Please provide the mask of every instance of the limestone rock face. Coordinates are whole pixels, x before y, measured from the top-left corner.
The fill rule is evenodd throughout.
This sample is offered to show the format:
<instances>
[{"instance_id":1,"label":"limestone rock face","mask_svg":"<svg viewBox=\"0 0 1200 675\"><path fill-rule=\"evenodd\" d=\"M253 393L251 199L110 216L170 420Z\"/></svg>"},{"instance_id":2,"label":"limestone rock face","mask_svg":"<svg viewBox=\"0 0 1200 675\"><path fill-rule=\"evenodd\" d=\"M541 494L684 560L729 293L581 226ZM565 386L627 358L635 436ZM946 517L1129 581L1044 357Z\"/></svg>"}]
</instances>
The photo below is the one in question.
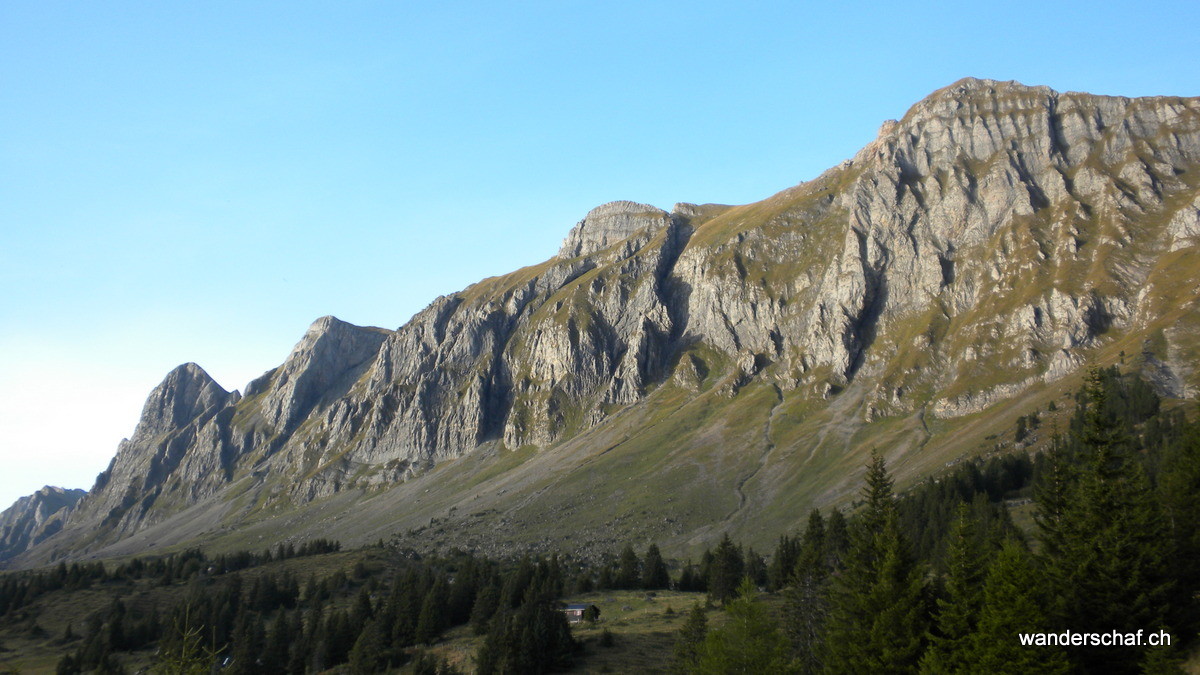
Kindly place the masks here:
<instances>
[{"instance_id":1,"label":"limestone rock face","mask_svg":"<svg viewBox=\"0 0 1200 675\"><path fill-rule=\"evenodd\" d=\"M86 492L79 489L65 489L58 487L46 486L33 494L19 499L11 506L0 514L0 563L39 543L61 529L66 514Z\"/></svg>"},{"instance_id":2,"label":"limestone rock face","mask_svg":"<svg viewBox=\"0 0 1200 675\"><path fill-rule=\"evenodd\" d=\"M670 217L668 213L652 206L628 201L614 201L594 208L572 229L560 250L559 257L567 258L591 254L623 241L636 233L664 228L670 224Z\"/></svg>"},{"instance_id":3,"label":"limestone rock face","mask_svg":"<svg viewBox=\"0 0 1200 675\"><path fill-rule=\"evenodd\" d=\"M266 395L262 405L263 417L270 426L279 430L290 430L300 423L322 398L335 397L343 392L338 386L352 384L354 371L373 358L390 332L381 329L361 328L341 321L331 316L325 316L314 322L282 366L267 373L247 386L247 397L262 393Z\"/></svg>"},{"instance_id":4,"label":"limestone rock face","mask_svg":"<svg viewBox=\"0 0 1200 675\"><path fill-rule=\"evenodd\" d=\"M642 404L661 386L716 386L730 398L754 381L770 383L780 395L824 405L852 384L863 394L866 420L910 414L951 417L974 413L1035 386L1054 381L1126 347L1165 394L1190 396L1198 384L1187 362L1200 341L1200 241L1200 99L1103 97L969 78L931 94L845 163L761 202L743 206L677 204L671 213L633 202L613 202L593 209L571 230L556 258L439 298L396 331L355 327L327 316L315 322L284 363L249 385L245 397L222 390L195 365L180 366L152 393L136 430L52 542L70 551L127 535L195 504L249 493L265 508L395 483L482 447L553 449Z\"/></svg>"},{"instance_id":5,"label":"limestone rock face","mask_svg":"<svg viewBox=\"0 0 1200 675\"><path fill-rule=\"evenodd\" d=\"M150 394L131 438L122 441L109 467L98 476L95 486L79 504L71 520L78 526L97 529L110 528L125 534L152 520L150 509L163 494L174 489L186 494L186 499L195 499L212 494L221 485L231 469L237 453L228 436L228 424L241 394L225 391L202 369L193 362L175 368Z\"/></svg>"}]
</instances>

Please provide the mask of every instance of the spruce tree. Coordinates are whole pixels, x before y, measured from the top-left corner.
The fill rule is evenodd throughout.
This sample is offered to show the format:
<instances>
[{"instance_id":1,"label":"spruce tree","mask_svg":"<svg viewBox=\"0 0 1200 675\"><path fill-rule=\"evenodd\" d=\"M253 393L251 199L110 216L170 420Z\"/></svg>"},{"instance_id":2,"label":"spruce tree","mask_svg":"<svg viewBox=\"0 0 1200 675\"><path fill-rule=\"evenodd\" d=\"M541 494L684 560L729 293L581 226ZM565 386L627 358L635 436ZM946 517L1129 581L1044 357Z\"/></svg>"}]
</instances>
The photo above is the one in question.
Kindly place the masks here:
<instances>
[{"instance_id":1,"label":"spruce tree","mask_svg":"<svg viewBox=\"0 0 1200 675\"><path fill-rule=\"evenodd\" d=\"M648 590L667 589L670 585L670 578L668 570L657 545L652 543L648 547L642 565L643 587Z\"/></svg>"},{"instance_id":2,"label":"spruce tree","mask_svg":"<svg viewBox=\"0 0 1200 675\"><path fill-rule=\"evenodd\" d=\"M701 648L694 672L703 674L722 675L729 673L785 673L793 671L788 656L787 640L781 635L775 622L756 598L757 590L752 580L746 576L739 587L737 597L726 605L726 622L721 626L708 631Z\"/></svg>"},{"instance_id":3,"label":"spruce tree","mask_svg":"<svg viewBox=\"0 0 1200 675\"><path fill-rule=\"evenodd\" d=\"M791 582L793 574L800 551L800 541L798 537L792 537L785 535L781 535L768 569L768 588L772 591L777 591L785 587Z\"/></svg>"},{"instance_id":4,"label":"spruce tree","mask_svg":"<svg viewBox=\"0 0 1200 675\"><path fill-rule=\"evenodd\" d=\"M1188 427L1177 441L1165 452L1159 477L1159 487L1165 520L1173 545L1171 568L1176 580L1176 597L1194 599L1179 605L1174 613L1173 624L1187 631L1195 631L1200 625L1200 604L1194 600L1200 593L1200 423Z\"/></svg>"},{"instance_id":5,"label":"spruce tree","mask_svg":"<svg viewBox=\"0 0 1200 675\"><path fill-rule=\"evenodd\" d=\"M975 630L946 669L938 672L983 672L1001 674L1046 673L1050 675L1072 671L1062 648L1020 645L1019 633L1043 633L1052 630L1045 608L1044 598L1039 591L1039 575L1019 542L1008 540L990 566L986 577L978 622Z\"/></svg>"},{"instance_id":6,"label":"spruce tree","mask_svg":"<svg viewBox=\"0 0 1200 675\"><path fill-rule=\"evenodd\" d=\"M827 519L825 526L825 544L824 544L827 567L832 570L842 569L842 559L849 547L849 535L846 520L840 510L834 509Z\"/></svg>"},{"instance_id":7,"label":"spruce tree","mask_svg":"<svg viewBox=\"0 0 1200 675\"><path fill-rule=\"evenodd\" d=\"M748 578L757 586L766 586L768 581L768 572L766 564L762 556L756 553L752 547L746 549L743 570L743 575Z\"/></svg>"},{"instance_id":8,"label":"spruce tree","mask_svg":"<svg viewBox=\"0 0 1200 675\"><path fill-rule=\"evenodd\" d=\"M276 616L266 634L262 651L257 660L262 674L279 675L286 672L288 660L288 651L292 638L290 634L290 626L285 612L281 610Z\"/></svg>"},{"instance_id":9,"label":"spruce tree","mask_svg":"<svg viewBox=\"0 0 1200 675\"><path fill-rule=\"evenodd\" d=\"M618 569L615 584L618 589L627 590L640 588L642 584L640 562L631 545L627 544L620 553Z\"/></svg>"},{"instance_id":10,"label":"spruce tree","mask_svg":"<svg viewBox=\"0 0 1200 675\"><path fill-rule=\"evenodd\" d=\"M433 587L428 590L423 600L415 630L414 638L417 643L430 644L445 630L447 621L446 612L446 605L449 592L445 579L439 576Z\"/></svg>"},{"instance_id":11,"label":"spruce tree","mask_svg":"<svg viewBox=\"0 0 1200 675\"><path fill-rule=\"evenodd\" d=\"M928 621L921 574L908 552L906 543L900 533L891 480L881 456L873 453L862 494L866 503L853 521L850 532L850 548L844 559L844 569L831 588L824 666L828 672L838 673L888 672L893 673L916 672Z\"/></svg>"},{"instance_id":12,"label":"spruce tree","mask_svg":"<svg viewBox=\"0 0 1200 675\"><path fill-rule=\"evenodd\" d=\"M348 655L348 661L350 672L358 674L378 673L385 670L388 663L390 632L379 620L370 620L363 628Z\"/></svg>"},{"instance_id":13,"label":"spruce tree","mask_svg":"<svg viewBox=\"0 0 1200 675\"><path fill-rule=\"evenodd\" d=\"M812 509L807 528L799 544L793 572L790 576L792 583L784 592L784 631L791 644L799 671L803 673L816 673L821 671L821 642L827 609L827 580L830 570L828 566L826 551L825 523L819 510Z\"/></svg>"},{"instance_id":14,"label":"spruce tree","mask_svg":"<svg viewBox=\"0 0 1200 675\"><path fill-rule=\"evenodd\" d=\"M709 567L707 586L710 597L716 602L724 604L734 598L743 575L743 557L741 551L733 543L726 533L719 543L712 557L712 562Z\"/></svg>"},{"instance_id":15,"label":"spruce tree","mask_svg":"<svg viewBox=\"0 0 1200 675\"><path fill-rule=\"evenodd\" d=\"M680 631L673 649L672 672L682 675L695 672L700 658L700 652L707 634L707 613L703 605L697 601L692 607L685 622Z\"/></svg>"},{"instance_id":16,"label":"spruce tree","mask_svg":"<svg viewBox=\"0 0 1200 675\"><path fill-rule=\"evenodd\" d=\"M484 635L488 632L489 622L496 613L500 600L500 589L496 582L492 582L481 587L477 594L471 611L470 624L475 635Z\"/></svg>"},{"instance_id":17,"label":"spruce tree","mask_svg":"<svg viewBox=\"0 0 1200 675\"><path fill-rule=\"evenodd\" d=\"M1043 529L1043 561L1052 587L1058 628L1086 632L1133 632L1139 629L1157 629L1164 624L1171 586L1168 573L1171 541L1147 477L1128 447L1129 436L1108 408L1108 395L1102 373L1092 370L1083 392L1082 423L1079 427L1080 465L1072 483L1068 485L1057 528ZM1101 668L1114 672L1135 670L1144 650L1080 647L1072 649L1072 656L1085 671Z\"/></svg>"},{"instance_id":18,"label":"spruce tree","mask_svg":"<svg viewBox=\"0 0 1200 675\"><path fill-rule=\"evenodd\" d=\"M947 554L947 571L944 593L937 599L934 620L935 630L931 636L930 645L921 661L921 671L928 673L968 673L972 670L966 666L966 653L970 650L983 599L982 582L985 574L983 554L976 536L975 521L972 517L972 510L965 504L959 504L957 518L951 531Z\"/></svg>"}]
</instances>

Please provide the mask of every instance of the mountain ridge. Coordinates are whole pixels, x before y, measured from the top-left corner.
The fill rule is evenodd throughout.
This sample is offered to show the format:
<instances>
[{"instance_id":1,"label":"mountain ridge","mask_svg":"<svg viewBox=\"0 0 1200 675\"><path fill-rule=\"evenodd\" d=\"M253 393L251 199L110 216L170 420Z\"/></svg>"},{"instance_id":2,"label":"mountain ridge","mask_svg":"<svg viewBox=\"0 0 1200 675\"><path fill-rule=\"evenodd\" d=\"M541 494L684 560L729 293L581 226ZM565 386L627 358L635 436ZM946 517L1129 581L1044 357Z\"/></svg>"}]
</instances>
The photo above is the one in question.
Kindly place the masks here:
<instances>
[{"instance_id":1,"label":"mountain ridge","mask_svg":"<svg viewBox=\"0 0 1200 675\"><path fill-rule=\"evenodd\" d=\"M395 501L361 537L415 524L416 496L403 486L489 458L476 475L515 465L476 484L483 492L446 494L446 510L463 511L483 499L501 515L479 517L510 531L519 514L569 509L548 475L578 486L594 465L645 463L638 481L674 481L663 495L690 506L658 506L601 476L607 518L579 530L599 541L627 526L686 547L750 516L839 499L868 441L893 440L892 457L915 468L960 457L964 447L934 443L929 421L950 427L1029 393L1048 392L1088 363L1129 351L1165 394L1194 397L1199 263L1195 239L1200 233L1200 100L1174 97L1131 99L1056 92L1047 88L968 78L932 93L839 167L757 203L738 206L678 204L671 212L632 202L611 202L592 209L568 234L555 258L438 298L398 330L353 327L328 316L318 320L284 362L247 386L245 396L219 388L194 364L179 367L152 393L137 429L59 533L22 558L29 562L120 548L146 531L207 510L194 536L225 532L318 502ZM677 418L685 423L663 448L638 446ZM645 523L661 516L682 524L657 531ZM723 495L699 507L705 491ZM719 452L729 442L745 450Z\"/></svg>"},{"instance_id":2,"label":"mountain ridge","mask_svg":"<svg viewBox=\"0 0 1200 675\"><path fill-rule=\"evenodd\" d=\"M0 514L0 560L23 551L57 532L62 526L67 513L87 492L81 489L68 489L47 485L31 494L20 498Z\"/></svg>"}]
</instances>

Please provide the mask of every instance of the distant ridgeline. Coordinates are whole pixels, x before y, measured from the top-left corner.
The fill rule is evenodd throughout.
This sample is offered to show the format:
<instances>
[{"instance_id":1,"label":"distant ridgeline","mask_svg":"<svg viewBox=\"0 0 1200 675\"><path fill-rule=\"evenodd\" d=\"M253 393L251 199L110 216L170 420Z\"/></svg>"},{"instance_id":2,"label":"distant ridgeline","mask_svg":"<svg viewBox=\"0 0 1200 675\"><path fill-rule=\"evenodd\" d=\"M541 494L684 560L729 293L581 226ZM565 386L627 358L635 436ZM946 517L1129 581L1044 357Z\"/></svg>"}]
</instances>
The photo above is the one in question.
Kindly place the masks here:
<instances>
[{"instance_id":1,"label":"distant ridgeline","mask_svg":"<svg viewBox=\"0 0 1200 675\"><path fill-rule=\"evenodd\" d=\"M218 661L234 672L316 672L345 663L356 672L376 672L410 663L419 672L553 672L626 645L622 624L609 625L596 643L573 637L558 600L599 591L675 589L718 604L664 620L682 628L675 646L638 657L686 672L918 672L1136 672L1168 667L1194 652L1200 609L1200 424L1187 420L1179 408L1164 408L1150 385L1112 369L1092 371L1065 431L1034 457L1021 452L970 461L894 497L891 476L878 456L869 465L861 500L851 514L813 510L803 533L783 533L769 560L726 536L695 563L674 561L674 575L654 544L640 555L628 544L617 558L597 566L556 556L498 561L464 553L429 559L382 544L350 552L329 541L211 557L196 550L161 558L137 558L118 564L78 563L0 577L0 642L19 648L0 657L9 661L62 652L58 672L117 672L126 667L207 668ZM1019 646L1017 633L1137 634L1165 630L1175 639L1169 647ZM440 644L467 645L474 658L453 660ZM69 600L83 593L108 600L77 606ZM731 620L707 624L706 612L724 612ZM1025 418L1026 433L1040 424Z\"/></svg>"}]
</instances>

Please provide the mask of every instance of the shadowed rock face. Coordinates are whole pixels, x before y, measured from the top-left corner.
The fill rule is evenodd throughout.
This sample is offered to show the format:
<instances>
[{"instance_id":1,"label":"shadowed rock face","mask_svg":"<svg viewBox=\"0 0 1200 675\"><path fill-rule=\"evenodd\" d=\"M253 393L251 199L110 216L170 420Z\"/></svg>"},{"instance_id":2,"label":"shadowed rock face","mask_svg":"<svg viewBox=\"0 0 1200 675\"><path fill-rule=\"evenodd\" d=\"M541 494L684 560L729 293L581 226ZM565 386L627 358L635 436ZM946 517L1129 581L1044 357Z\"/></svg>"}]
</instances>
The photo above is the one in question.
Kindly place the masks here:
<instances>
[{"instance_id":1,"label":"shadowed rock face","mask_svg":"<svg viewBox=\"0 0 1200 675\"><path fill-rule=\"evenodd\" d=\"M719 378L731 398L753 381L771 382L782 396L822 402L853 383L864 394L864 420L924 412L945 418L969 414L1032 387L1064 377L1118 341L1144 353L1145 369L1166 394L1191 397L1197 380L1186 364L1200 326L1189 307L1200 297L1200 99L1103 97L969 78L932 94L898 121L885 122L877 139L841 165L759 203L738 207L680 204L670 213L631 201L596 207L568 233L558 257L440 298L396 331L355 327L328 316L315 322L284 364L250 384L245 397L224 391L193 363L176 369L151 395L138 427L54 542L63 550L78 550L120 538L205 500L248 494L264 504L300 503L353 488L389 485L486 444L551 447L607 423L664 384Z\"/></svg>"},{"instance_id":2,"label":"shadowed rock face","mask_svg":"<svg viewBox=\"0 0 1200 675\"><path fill-rule=\"evenodd\" d=\"M86 494L84 490L46 486L33 494L19 499L10 507L0 514L0 562L23 552L61 529L66 514L76 502Z\"/></svg>"}]
</instances>

